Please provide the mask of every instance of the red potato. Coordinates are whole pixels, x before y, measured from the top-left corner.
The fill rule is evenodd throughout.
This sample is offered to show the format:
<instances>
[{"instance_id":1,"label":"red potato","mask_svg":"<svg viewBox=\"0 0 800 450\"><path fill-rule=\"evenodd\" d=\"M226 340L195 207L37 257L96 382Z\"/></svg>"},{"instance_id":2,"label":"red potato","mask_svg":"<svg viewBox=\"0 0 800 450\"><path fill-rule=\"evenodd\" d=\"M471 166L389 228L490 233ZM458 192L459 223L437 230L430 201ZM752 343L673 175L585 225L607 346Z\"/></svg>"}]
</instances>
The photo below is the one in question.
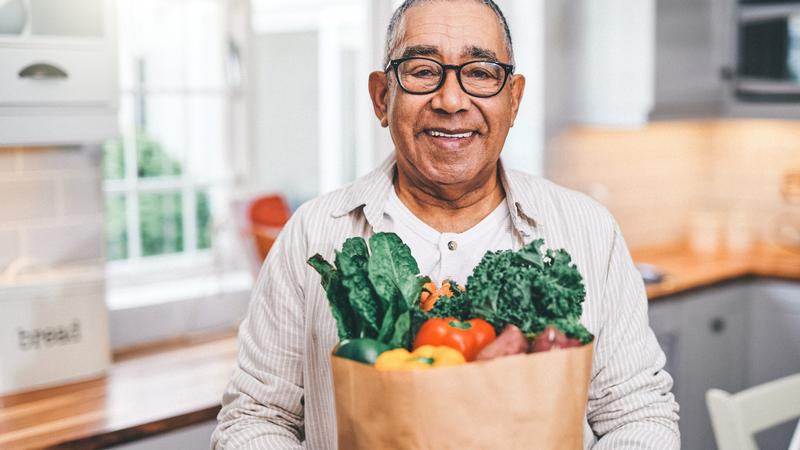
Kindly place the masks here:
<instances>
[{"instance_id":1,"label":"red potato","mask_svg":"<svg viewBox=\"0 0 800 450\"><path fill-rule=\"evenodd\" d=\"M499 357L517 354L526 353L529 345L527 339L518 327L511 325L507 325L496 339L491 343L482 349L478 354L476 358L477 361L486 360L490 360Z\"/></svg>"},{"instance_id":2,"label":"red potato","mask_svg":"<svg viewBox=\"0 0 800 450\"><path fill-rule=\"evenodd\" d=\"M577 347L581 346L581 343L579 339L571 338L568 337L553 325L549 325L537 337L532 340L529 352L532 353L564 348Z\"/></svg>"}]
</instances>

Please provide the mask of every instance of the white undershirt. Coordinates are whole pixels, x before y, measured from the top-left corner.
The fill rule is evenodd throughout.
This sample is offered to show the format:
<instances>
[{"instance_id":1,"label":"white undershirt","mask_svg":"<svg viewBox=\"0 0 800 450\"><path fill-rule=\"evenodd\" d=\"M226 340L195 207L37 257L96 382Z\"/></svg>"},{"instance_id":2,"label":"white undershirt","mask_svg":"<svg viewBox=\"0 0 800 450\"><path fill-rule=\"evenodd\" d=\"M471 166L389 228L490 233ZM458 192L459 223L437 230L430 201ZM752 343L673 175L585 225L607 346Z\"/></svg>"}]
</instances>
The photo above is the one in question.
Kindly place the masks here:
<instances>
[{"instance_id":1,"label":"white undershirt","mask_svg":"<svg viewBox=\"0 0 800 450\"><path fill-rule=\"evenodd\" d=\"M461 233L441 233L428 225L414 215L397 196L395 190L391 188L384 214L384 222L387 231L393 231L408 245L419 266L421 274L427 275L438 284L447 279L455 280L460 285L465 285L467 278L483 256L488 251L511 249L513 245L512 225L507 204L504 200L495 210L471 228Z\"/></svg>"}]
</instances>

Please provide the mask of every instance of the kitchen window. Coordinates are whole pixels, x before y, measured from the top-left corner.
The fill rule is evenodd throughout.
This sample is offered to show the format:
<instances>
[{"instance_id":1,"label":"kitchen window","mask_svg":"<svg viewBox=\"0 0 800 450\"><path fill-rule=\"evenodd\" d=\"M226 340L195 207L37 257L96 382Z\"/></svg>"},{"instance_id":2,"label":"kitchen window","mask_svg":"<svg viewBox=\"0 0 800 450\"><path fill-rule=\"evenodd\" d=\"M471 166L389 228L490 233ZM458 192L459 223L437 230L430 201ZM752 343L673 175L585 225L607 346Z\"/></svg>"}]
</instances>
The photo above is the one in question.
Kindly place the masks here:
<instances>
[{"instance_id":1,"label":"kitchen window","mask_svg":"<svg viewBox=\"0 0 800 450\"><path fill-rule=\"evenodd\" d=\"M227 31L229 0L118 0L119 100L119 137L105 143L103 167L106 214L106 250L109 278L108 302L111 309L139 306L144 302L156 303L196 296L198 283L215 284L201 291L248 289L250 280L246 265L222 263L223 255L232 251L230 235L235 227L230 223L229 200L237 141L232 130L232 104L237 93L237 54ZM218 283L211 276L223 273L245 273Z\"/></svg>"}]
</instances>

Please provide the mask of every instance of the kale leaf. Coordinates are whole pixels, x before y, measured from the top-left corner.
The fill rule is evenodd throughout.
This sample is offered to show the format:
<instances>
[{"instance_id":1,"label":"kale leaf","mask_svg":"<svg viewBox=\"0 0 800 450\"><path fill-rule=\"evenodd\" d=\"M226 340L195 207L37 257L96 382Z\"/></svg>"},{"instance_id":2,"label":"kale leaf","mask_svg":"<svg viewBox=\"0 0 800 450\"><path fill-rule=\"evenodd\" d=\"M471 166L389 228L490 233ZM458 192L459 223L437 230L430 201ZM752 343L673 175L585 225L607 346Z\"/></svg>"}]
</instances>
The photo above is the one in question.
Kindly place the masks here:
<instances>
[{"instance_id":1,"label":"kale leaf","mask_svg":"<svg viewBox=\"0 0 800 450\"><path fill-rule=\"evenodd\" d=\"M487 253L476 267L467 282L467 292L472 303L473 314L483 317L493 325L499 333L506 324L514 324L527 334L541 333L548 324L554 324L568 336L578 338L584 343L591 341L591 335L579 321L582 314L582 305L586 293L581 275L565 250L544 249L544 240L537 239L516 252L510 250Z\"/></svg>"}]
</instances>

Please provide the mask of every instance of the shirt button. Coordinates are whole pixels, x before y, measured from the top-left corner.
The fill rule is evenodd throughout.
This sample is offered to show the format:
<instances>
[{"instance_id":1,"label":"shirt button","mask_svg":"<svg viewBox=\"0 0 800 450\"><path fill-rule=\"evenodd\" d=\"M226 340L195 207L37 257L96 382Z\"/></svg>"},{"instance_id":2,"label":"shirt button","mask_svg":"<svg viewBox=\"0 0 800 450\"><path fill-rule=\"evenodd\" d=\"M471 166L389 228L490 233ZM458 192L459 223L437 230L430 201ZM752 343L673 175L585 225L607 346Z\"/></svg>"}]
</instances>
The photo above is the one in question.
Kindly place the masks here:
<instances>
[{"instance_id":1,"label":"shirt button","mask_svg":"<svg viewBox=\"0 0 800 450\"><path fill-rule=\"evenodd\" d=\"M452 251L455 251L457 248L457 242L455 241L449 241L447 245L448 249Z\"/></svg>"}]
</instances>

